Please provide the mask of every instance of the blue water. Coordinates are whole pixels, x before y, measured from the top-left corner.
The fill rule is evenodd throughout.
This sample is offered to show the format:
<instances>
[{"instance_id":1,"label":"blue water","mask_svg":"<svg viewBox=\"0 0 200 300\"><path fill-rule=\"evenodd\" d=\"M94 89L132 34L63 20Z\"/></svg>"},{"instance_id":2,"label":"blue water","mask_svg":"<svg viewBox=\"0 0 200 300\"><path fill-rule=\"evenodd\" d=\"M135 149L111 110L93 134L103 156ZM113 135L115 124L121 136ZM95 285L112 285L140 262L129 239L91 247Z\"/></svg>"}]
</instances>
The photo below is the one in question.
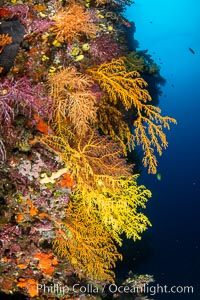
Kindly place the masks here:
<instances>
[{"instance_id":1,"label":"blue water","mask_svg":"<svg viewBox=\"0 0 200 300\"><path fill-rule=\"evenodd\" d=\"M160 106L164 114L174 117L178 120L178 126L173 126L168 134L169 147L159 160L158 172L162 174L162 180L158 181L155 176L149 175L144 171L140 179L153 193L153 197L148 206L146 212L154 226L148 231L148 241L151 245L150 253L137 267L136 272L153 274L157 283L169 285L194 285L194 293L186 294L157 294L151 298L162 300L177 300L181 299L194 300L200 299L200 134L199 130L200 112L200 0L136 0L134 4L128 8L125 14L130 21L134 21L136 25L135 39L139 41L139 50L148 49L153 58L161 67L161 75L168 81L162 89L164 94L160 97ZM191 54L190 47L194 50L196 54Z\"/></svg>"}]
</instances>

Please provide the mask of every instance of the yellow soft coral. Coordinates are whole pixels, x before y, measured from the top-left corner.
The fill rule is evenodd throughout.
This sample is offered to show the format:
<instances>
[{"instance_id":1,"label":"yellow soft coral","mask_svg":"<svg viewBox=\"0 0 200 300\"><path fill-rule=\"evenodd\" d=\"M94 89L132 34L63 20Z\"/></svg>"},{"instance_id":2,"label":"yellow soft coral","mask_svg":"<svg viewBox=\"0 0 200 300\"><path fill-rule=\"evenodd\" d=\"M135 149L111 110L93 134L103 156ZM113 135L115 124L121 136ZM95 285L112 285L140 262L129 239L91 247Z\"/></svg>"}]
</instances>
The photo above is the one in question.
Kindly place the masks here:
<instances>
[{"instance_id":1,"label":"yellow soft coral","mask_svg":"<svg viewBox=\"0 0 200 300\"><path fill-rule=\"evenodd\" d=\"M96 131L89 131L87 137L83 137L73 142L73 149L64 136L45 136L36 139L31 143L40 142L58 155L72 173L77 183L78 187L82 192L87 191L95 190L99 188L99 180L101 180L108 186L116 189L117 185L115 179L121 176L129 176L131 173L132 167L126 164L126 160L122 156L122 151L119 145L107 137L100 136Z\"/></svg>"},{"instance_id":2,"label":"yellow soft coral","mask_svg":"<svg viewBox=\"0 0 200 300\"><path fill-rule=\"evenodd\" d=\"M134 147L135 145L133 136L131 132L128 124L123 119L123 114L118 108L111 104L107 101L107 97L102 97L98 104L97 116L98 118L98 125L102 132L107 135L108 134L114 141L119 142L121 147L122 147L124 154L127 155L127 147L130 152Z\"/></svg>"},{"instance_id":3,"label":"yellow soft coral","mask_svg":"<svg viewBox=\"0 0 200 300\"><path fill-rule=\"evenodd\" d=\"M49 136L44 136L37 140L46 146L60 156L75 178L77 185L77 189L71 196L71 201L72 209L68 208L66 219L61 221L53 220L57 231L57 237L54 242L54 251L59 254L68 258L78 273L81 268L89 277L105 279L111 279L110 267L114 265L115 259L118 255L112 242L114 240L121 245L122 243L122 234L126 234L127 238L140 239L142 232L146 230L150 223L147 217L142 213L141 208L145 208L146 203L152 193L143 186L137 186L137 175L131 176L131 166L126 165L126 160L121 157L121 151L119 145L108 138L100 136L97 132L91 131L87 137L81 138L73 144L73 149L63 137ZM91 257L88 262L88 255Z\"/></svg>"},{"instance_id":4,"label":"yellow soft coral","mask_svg":"<svg viewBox=\"0 0 200 300\"><path fill-rule=\"evenodd\" d=\"M131 238L134 240L141 239L141 235L151 224L146 216L142 213L141 208L145 208L147 200L151 197L151 192L142 185L138 185L137 182L138 175L133 175L135 176L121 177L114 180L114 184L115 188L113 189L105 183L104 178L99 179L99 188L95 190L88 190L83 193L83 191L77 191L73 196L73 202L77 206L83 207L82 208L88 216L92 214L96 215L99 221L103 225L107 232L109 232L114 240L122 246L122 240L121 236L124 232L127 238Z\"/></svg>"},{"instance_id":5,"label":"yellow soft coral","mask_svg":"<svg viewBox=\"0 0 200 300\"><path fill-rule=\"evenodd\" d=\"M169 129L170 129L169 123L171 122L176 124L176 120L167 116L160 116L161 111L159 108L151 105L145 105L142 110L137 110L138 114L138 118L134 123L135 128L134 131L136 141L138 145L142 145L142 147L144 154L143 163L145 167L148 167L148 172L156 175L157 169L157 159L154 153L154 147L160 156L162 154L162 149L168 147L168 142L167 142L165 133L163 131L163 127Z\"/></svg>"},{"instance_id":6,"label":"yellow soft coral","mask_svg":"<svg viewBox=\"0 0 200 300\"><path fill-rule=\"evenodd\" d=\"M122 234L135 240L141 238L141 234L151 225L148 219L141 210L145 207L146 202L151 195L150 191L143 186L137 186L137 176L132 176L132 166L128 165L120 145L107 136L100 135L95 128L96 116L96 108L93 96L90 95L88 101L77 101L77 94L87 92L93 81L90 76L78 73L75 68L71 67L62 70L49 78L48 83L51 97L54 98L54 110L51 124L54 130L53 134L37 137L30 143L40 142L59 157L76 182L76 189L71 195L65 218L60 219L54 216L44 216L55 224L56 237L53 243L53 248L56 254L67 257L80 277L86 276L93 279L113 281L114 274L111 269L121 256L116 249L115 242L121 245L122 241ZM126 77L126 82L132 87L145 85L144 81L137 76L137 71ZM126 91L125 84L120 88L122 102L127 109L131 108L134 102ZM84 120L74 116L70 103L78 110L85 113ZM129 140L133 140L130 134L125 134L128 130L124 122L120 122L123 128L119 140L124 136ZM113 92L113 99L116 104L119 98L111 84L113 79L109 77L109 87ZM145 89L142 93L138 87L138 91L132 93L136 101L140 95L145 95L148 99L148 93ZM121 112L115 108L115 121L117 124L117 117ZM122 83L120 79L115 84L116 89ZM116 68L119 72L122 59ZM131 76L135 76L135 80L132 84ZM73 138L69 138L71 129ZM88 121L91 115L92 122ZM111 109L111 105L106 108Z\"/></svg>"},{"instance_id":7,"label":"yellow soft coral","mask_svg":"<svg viewBox=\"0 0 200 300\"><path fill-rule=\"evenodd\" d=\"M111 103L116 104L121 101L126 109L127 110L134 106L139 104L141 99L145 104L149 100L151 100L151 97L148 92L145 88L147 84L144 79L141 78L139 73L136 71L127 72L125 63L123 57L118 59L114 59L109 63L105 63L101 65L96 69L89 70L94 77L94 78L98 80L102 89L109 94L109 98Z\"/></svg>"},{"instance_id":8,"label":"yellow soft coral","mask_svg":"<svg viewBox=\"0 0 200 300\"><path fill-rule=\"evenodd\" d=\"M138 145L142 145L144 153L143 163L145 167L148 167L148 172L155 174L156 172L157 160L154 151L155 148L160 156L162 153L162 149L167 147L166 135L163 131L164 128L170 129L169 122L176 123L175 119L166 116L166 117L161 116L161 110L158 108L148 104L151 99L150 95L146 88L147 84L137 71L128 71L125 62L125 58L121 58L117 59L113 59L110 63L105 63L97 67L99 68L88 70L99 83L102 89L108 94L107 100L117 106L121 102L126 110L134 109L136 115L136 119L133 123L135 128L134 133L134 139ZM125 132L127 136L126 138L128 142L130 141L129 134Z\"/></svg>"},{"instance_id":9,"label":"yellow soft coral","mask_svg":"<svg viewBox=\"0 0 200 300\"><path fill-rule=\"evenodd\" d=\"M121 256L117 251L117 249L113 242L111 235L107 232L94 214L86 214L85 208L79 205L75 206L70 205L67 209L66 214L66 220L57 225L57 237L53 243L53 250L61 257L65 257L70 261L79 277L89 276L91 279L106 280L113 281L114 273L111 269L115 266L116 260L121 258Z\"/></svg>"}]
</instances>

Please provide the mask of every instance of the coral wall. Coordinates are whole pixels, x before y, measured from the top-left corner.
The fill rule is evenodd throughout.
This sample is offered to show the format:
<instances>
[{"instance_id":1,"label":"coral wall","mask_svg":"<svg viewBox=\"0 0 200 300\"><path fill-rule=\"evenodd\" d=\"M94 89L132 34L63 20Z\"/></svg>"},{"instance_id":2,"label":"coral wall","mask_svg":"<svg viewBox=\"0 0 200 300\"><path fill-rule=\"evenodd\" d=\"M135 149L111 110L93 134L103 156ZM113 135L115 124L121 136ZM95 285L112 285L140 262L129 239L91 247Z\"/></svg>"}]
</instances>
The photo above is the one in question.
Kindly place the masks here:
<instances>
[{"instance_id":1,"label":"coral wall","mask_svg":"<svg viewBox=\"0 0 200 300\"><path fill-rule=\"evenodd\" d=\"M68 284L70 288L64 296L60 289L59 299L85 297L80 290L73 290L74 284L92 282L93 286L98 285L99 295L103 295L103 287L110 282L114 282L115 275L113 269L118 259L123 259L116 246L123 244L122 235L134 240L141 239L142 234L151 224L144 212L148 200L152 193L143 185L138 185L138 175L134 168L127 160L127 154L142 145L143 153L141 159L148 172L155 174L157 166L156 152L161 156L163 148L167 148L167 140L163 128L169 128L170 123L176 123L175 119L161 115L161 110L152 104L147 82L142 77L144 70L150 74L160 73L155 67L153 73L145 58L134 52L131 57L126 38L131 25L123 16L123 8L130 2L122 1L55 1L5 1L0 10L0 136L0 204L1 208L0 217L0 279L1 291L8 293L20 291L32 299L52 299L52 289L46 294L42 287L51 283L61 287ZM127 121L127 115L133 117Z\"/></svg>"}]
</instances>

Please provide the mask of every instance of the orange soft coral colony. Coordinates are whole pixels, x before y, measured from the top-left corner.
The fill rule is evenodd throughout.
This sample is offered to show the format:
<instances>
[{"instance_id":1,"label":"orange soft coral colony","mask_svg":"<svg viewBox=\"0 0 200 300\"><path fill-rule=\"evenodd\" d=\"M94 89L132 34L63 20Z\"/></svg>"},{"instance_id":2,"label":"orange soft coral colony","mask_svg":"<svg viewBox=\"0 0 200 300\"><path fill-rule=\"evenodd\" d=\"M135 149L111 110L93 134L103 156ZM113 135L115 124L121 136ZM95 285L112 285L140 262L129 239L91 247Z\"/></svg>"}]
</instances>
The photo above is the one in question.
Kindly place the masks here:
<instances>
[{"instance_id":1,"label":"orange soft coral colony","mask_svg":"<svg viewBox=\"0 0 200 300\"><path fill-rule=\"evenodd\" d=\"M67 128L71 123L72 131L70 127L70 134L75 133L79 136L84 136L88 131L91 125L96 122L96 99L90 90L93 83L93 81L90 76L77 72L76 68L72 67L68 67L50 76L48 81L50 88L50 95L54 100L54 105L53 122L52 126L56 133L63 135L63 131L66 132Z\"/></svg>"},{"instance_id":2,"label":"orange soft coral colony","mask_svg":"<svg viewBox=\"0 0 200 300\"><path fill-rule=\"evenodd\" d=\"M57 258L52 255L51 253L48 254L44 253L40 253L40 252L35 254L34 259L38 259L39 260L38 267L43 272L44 276L52 276L53 273L55 269L55 265L59 264L58 263Z\"/></svg>"},{"instance_id":3,"label":"orange soft coral colony","mask_svg":"<svg viewBox=\"0 0 200 300\"><path fill-rule=\"evenodd\" d=\"M0 53L2 52L5 46L11 43L12 43L12 37L7 34L0 34Z\"/></svg>"},{"instance_id":4,"label":"orange soft coral colony","mask_svg":"<svg viewBox=\"0 0 200 300\"><path fill-rule=\"evenodd\" d=\"M105 63L97 67L99 68L88 70L99 83L101 87L107 94L107 102L116 105L121 102L126 110L135 109L138 118L133 122L134 128L134 132L133 137L137 144L137 145L141 145L144 153L143 163L145 167L148 167L148 172L154 174L157 172L157 159L154 153L154 148L160 156L162 153L162 149L167 147L167 142L165 133L163 132L163 128L170 129L169 123L173 123L176 124L176 120L166 116L165 117L161 116L161 110L157 107L147 104L151 100L151 96L145 87L147 87L147 83L140 75L137 71L127 71L124 57L118 59L114 59L109 63Z\"/></svg>"},{"instance_id":5,"label":"orange soft coral colony","mask_svg":"<svg viewBox=\"0 0 200 300\"><path fill-rule=\"evenodd\" d=\"M38 296L38 292L37 287L38 282L33 279L29 278L30 279L19 278L19 282L18 282L17 286L21 288L26 288L28 292L28 293L31 297L35 297Z\"/></svg>"},{"instance_id":6,"label":"orange soft coral colony","mask_svg":"<svg viewBox=\"0 0 200 300\"><path fill-rule=\"evenodd\" d=\"M60 186L61 187L71 188L75 186L75 182L73 176L71 174L67 173L65 173L59 181L58 183Z\"/></svg>"},{"instance_id":7,"label":"orange soft coral colony","mask_svg":"<svg viewBox=\"0 0 200 300\"><path fill-rule=\"evenodd\" d=\"M43 134L46 135L53 134L53 131L48 124L41 119L38 115L34 114L33 117L36 122L37 122L36 127L38 130L39 131Z\"/></svg>"},{"instance_id":8,"label":"orange soft coral colony","mask_svg":"<svg viewBox=\"0 0 200 300\"><path fill-rule=\"evenodd\" d=\"M62 42L66 41L70 43L73 41L71 40L77 41L81 35L84 35L89 36L96 33L97 29L97 26L93 23L89 21L89 15L86 11L85 13L83 7L75 4L73 4L68 7L57 12L55 16L51 18L55 22L53 26L53 31L56 35L56 39Z\"/></svg>"}]
</instances>

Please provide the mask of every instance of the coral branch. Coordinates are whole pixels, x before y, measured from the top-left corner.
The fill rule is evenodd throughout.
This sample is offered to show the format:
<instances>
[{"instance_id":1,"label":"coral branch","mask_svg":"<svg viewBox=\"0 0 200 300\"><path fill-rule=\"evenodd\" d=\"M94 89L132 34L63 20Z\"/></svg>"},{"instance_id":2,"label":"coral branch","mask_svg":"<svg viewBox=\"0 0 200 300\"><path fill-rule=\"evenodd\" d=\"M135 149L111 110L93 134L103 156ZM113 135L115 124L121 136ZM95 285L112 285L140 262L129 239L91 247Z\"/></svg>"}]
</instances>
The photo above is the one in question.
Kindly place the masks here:
<instances>
[{"instance_id":1,"label":"coral branch","mask_svg":"<svg viewBox=\"0 0 200 300\"><path fill-rule=\"evenodd\" d=\"M81 277L89 275L91 279L106 280L113 281L114 273L110 269L115 266L115 261L122 257L118 253L109 233L106 232L101 224L93 214L87 215L85 212L84 207L78 206L75 207L69 206L66 213L66 221L59 226L57 233L57 237L53 243L53 248L56 253L61 256L65 256L72 264L77 274Z\"/></svg>"},{"instance_id":2,"label":"coral branch","mask_svg":"<svg viewBox=\"0 0 200 300\"><path fill-rule=\"evenodd\" d=\"M93 82L91 78L87 75L84 75L76 71L76 69L72 67L68 67L49 77L49 84L51 88L50 92L52 97L55 99L54 114L53 119L54 125L54 129L60 133L64 130L66 132L63 127L63 123L68 119L78 136L84 136L87 132L92 124L96 123L96 109L95 105L96 99L95 97L89 89Z\"/></svg>"},{"instance_id":3,"label":"coral branch","mask_svg":"<svg viewBox=\"0 0 200 300\"><path fill-rule=\"evenodd\" d=\"M0 55L6 45L10 44L12 41L12 37L7 34L0 34Z\"/></svg>"},{"instance_id":4,"label":"coral branch","mask_svg":"<svg viewBox=\"0 0 200 300\"><path fill-rule=\"evenodd\" d=\"M96 33L97 29L96 25L89 20L89 15L86 11L85 13L83 7L75 4L72 4L72 5L68 7L57 12L57 14L51 19L55 22L53 26L53 31L56 35L56 39L57 39L62 42L65 41L72 42L72 39L73 40L77 41L80 37L80 36L84 34L84 35L88 36Z\"/></svg>"},{"instance_id":5,"label":"coral branch","mask_svg":"<svg viewBox=\"0 0 200 300\"><path fill-rule=\"evenodd\" d=\"M162 148L167 148L166 136L162 129L165 128L170 129L169 123L173 123L176 124L176 120L167 116L165 117L161 116L161 110L158 108L148 104L151 99L149 92L145 88L147 84L144 79L142 79L137 71L127 71L125 62L123 58L118 59L114 59L109 63L105 63L101 65L96 69L89 70L89 71L99 83L101 87L107 94L108 103L112 103L119 106L120 101L126 110L134 109L136 115L136 119L133 123L134 127L134 138L137 144L142 146L144 153L143 163L145 167L148 167L148 172L155 174L156 172L157 160L154 154L154 148L160 156L162 153ZM125 139L130 143L129 132L125 132ZM113 133L114 137L117 133Z\"/></svg>"}]
</instances>

